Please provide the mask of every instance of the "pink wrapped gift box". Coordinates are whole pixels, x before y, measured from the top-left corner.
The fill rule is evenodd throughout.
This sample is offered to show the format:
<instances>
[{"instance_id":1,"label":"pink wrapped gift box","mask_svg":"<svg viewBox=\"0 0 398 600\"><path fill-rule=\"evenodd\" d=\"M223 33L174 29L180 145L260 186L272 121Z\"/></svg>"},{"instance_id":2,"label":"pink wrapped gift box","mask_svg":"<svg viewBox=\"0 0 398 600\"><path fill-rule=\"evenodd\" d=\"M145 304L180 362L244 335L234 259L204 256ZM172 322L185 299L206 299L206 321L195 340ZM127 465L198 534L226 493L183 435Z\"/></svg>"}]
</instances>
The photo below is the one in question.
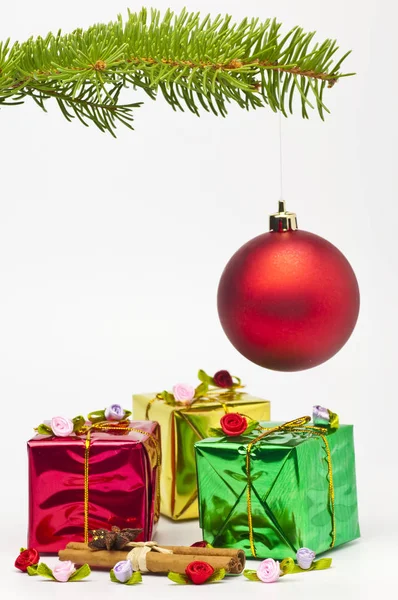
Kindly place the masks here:
<instances>
[{"instance_id":1,"label":"pink wrapped gift box","mask_svg":"<svg viewBox=\"0 0 398 600\"><path fill-rule=\"evenodd\" d=\"M121 424L110 430L100 430L93 427L87 434L58 437L50 435L37 435L28 442L29 472L29 512L28 547L33 547L42 552L54 553L63 548L71 541L84 541L88 531L101 528L108 529L115 525L121 528L138 528L144 530L137 540L150 540L159 515L159 496L158 479L160 464L160 428L156 422L147 421L128 422L128 429Z\"/></svg>"}]
</instances>

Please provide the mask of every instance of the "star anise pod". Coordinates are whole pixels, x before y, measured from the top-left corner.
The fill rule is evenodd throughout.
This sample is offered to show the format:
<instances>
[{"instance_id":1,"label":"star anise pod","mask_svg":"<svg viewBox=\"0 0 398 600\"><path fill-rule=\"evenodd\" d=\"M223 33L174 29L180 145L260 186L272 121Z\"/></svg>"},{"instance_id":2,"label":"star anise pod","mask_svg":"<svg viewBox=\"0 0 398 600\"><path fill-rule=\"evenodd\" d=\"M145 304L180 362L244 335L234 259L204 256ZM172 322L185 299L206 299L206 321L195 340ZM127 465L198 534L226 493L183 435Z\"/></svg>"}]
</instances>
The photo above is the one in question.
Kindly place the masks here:
<instances>
[{"instance_id":1,"label":"star anise pod","mask_svg":"<svg viewBox=\"0 0 398 600\"><path fill-rule=\"evenodd\" d=\"M142 532L142 529L132 529L128 528L122 530L114 525L111 530L99 529L91 531L92 539L87 545L92 549L99 550L103 549L110 550L121 550L130 542L135 540L138 535Z\"/></svg>"}]
</instances>

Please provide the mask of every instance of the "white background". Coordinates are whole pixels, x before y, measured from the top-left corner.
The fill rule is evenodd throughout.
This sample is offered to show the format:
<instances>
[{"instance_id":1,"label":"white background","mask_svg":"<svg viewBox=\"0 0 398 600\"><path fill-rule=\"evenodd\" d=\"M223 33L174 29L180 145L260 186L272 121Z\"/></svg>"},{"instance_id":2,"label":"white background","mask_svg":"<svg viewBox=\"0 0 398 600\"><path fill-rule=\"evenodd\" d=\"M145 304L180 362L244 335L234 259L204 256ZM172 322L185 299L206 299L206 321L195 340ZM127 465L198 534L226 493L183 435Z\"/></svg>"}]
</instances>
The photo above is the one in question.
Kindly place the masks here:
<instances>
[{"instance_id":1,"label":"white background","mask_svg":"<svg viewBox=\"0 0 398 600\"><path fill-rule=\"evenodd\" d=\"M135 132L119 129L117 140L76 123L68 124L51 102L47 116L32 103L0 111L1 158L0 212L0 357L2 520L1 566L6 598L51 598L54 584L14 573L13 562L20 546L25 544L27 517L27 466L25 445L35 425L57 413L73 416L117 402L129 407L132 392L158 391L179 381L195 382L198 368L212 372L225 367L242 378L251 390L271 400L274 419L290 419L307 413L318 402L339 413L343 422L355 423L358 479L362 540L335 551L333 571L284 578L279 584L265 588L240 579L206 588L208 598L220 593L272 598L337 597L373 598L376 592L392 599L397 540L396 392L397 216L395 187L397 125L395 55L396 7L394 1L245 0L172 1L172 8L232 13L237 20L245 16L278 17L286 31L295 24L318 32L318 39L337 37L342 50L354 49L344 68L359 74L336 85L326 97L332 113L325 124L314 114L308 123L298 115L283 121L284 151L284 189L289 209L298 213L300 227L326 237L344 252L357 274L363 299L357 328L345 348L331 361L313 370L291 374L266 371L245 360L231 346L219 326L215 303L218 280L226 261L244 242L267 229L267 215L274 211L279 195L278 118L268 109L247 113L233 106L227 119L176 113L163 101L148 101L136 113ZM63 3L46 0L1 2L0 39L21 40L61 28L68 31L125 14L126 0L69 0ZM130 594L124 587L112 585L103 574L93 573L91 583L55 588L60 598L72 592L87 597ZM198 525L161 523L158 540L192 543L199 537ZM142 599L155 592L161 598L188 593L161 578L150 578L131 592ZM152 0L152 6L167 8L169 3ZM139 10L141 3L130 0L130 8Z\"/></svg>"}]
</instances>

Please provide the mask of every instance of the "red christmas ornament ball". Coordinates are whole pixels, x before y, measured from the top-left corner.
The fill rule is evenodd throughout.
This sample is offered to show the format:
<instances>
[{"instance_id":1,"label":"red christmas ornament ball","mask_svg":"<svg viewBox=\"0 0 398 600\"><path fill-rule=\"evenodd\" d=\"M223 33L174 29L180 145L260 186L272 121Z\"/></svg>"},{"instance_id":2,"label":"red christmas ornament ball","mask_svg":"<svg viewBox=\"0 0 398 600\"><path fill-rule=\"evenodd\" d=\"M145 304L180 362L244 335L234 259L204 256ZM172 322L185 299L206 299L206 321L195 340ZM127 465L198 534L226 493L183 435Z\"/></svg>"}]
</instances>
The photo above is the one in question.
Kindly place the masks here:
<instances>
[{"instance_id":1,"label":"red christmas ornament ball","mask_svg":"<svg viewBox=\"0 0 398 600\"><path fill-rule=\"evenodd\" d=\"M218 312L223 329L230 341L240 353L253 362L265 368L281 371L296 371L312 368L328 360L339 351L349 338L355 326L359 311L360 300L358 284L353 270L346 258L336 247L321 237L303 230L289 230L262 234L243 245L229 261L222 275L218 290Z\"/></svg>"}]
</instances>

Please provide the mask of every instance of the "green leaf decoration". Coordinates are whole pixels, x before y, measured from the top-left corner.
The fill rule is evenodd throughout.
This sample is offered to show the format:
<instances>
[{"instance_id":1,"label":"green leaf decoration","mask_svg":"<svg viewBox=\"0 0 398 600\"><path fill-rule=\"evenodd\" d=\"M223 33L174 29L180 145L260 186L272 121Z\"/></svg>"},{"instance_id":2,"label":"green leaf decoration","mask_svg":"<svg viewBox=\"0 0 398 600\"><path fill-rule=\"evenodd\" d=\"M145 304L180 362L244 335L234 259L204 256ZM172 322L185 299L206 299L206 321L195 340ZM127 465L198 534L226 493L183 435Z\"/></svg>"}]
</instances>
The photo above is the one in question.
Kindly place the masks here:
<instances>
[{"instance_id":1,"label":"green leaf decoration","mask_svg":"<svg viewBox=\"0 0 398 600\"><path fill-rule=\"evenodd\" d=\"M192 583L191 582L187 576L185 575L173 572L169 572L168 574L168 578L175 583L184 585L188 584Z\"/></svg>"},{"instance_id":2,"label":"green leaf decoration","mask_svg":"<svg viewBox=\"0 0 398 600\"><path fill-rule=\"evenodd\" d=\"M215 570L211 577L205 582L206 584L209 583L213 583L221 580L225 578L226 573L225 569L218 569L216 570Z\"/></svg>"},{"instance_id":3,"label":"green leaf decoration","mask_svg":"<svg viewBox=\"0 0 398 600\"><path fill-rule=\"evenodd\" d=\"M37 574L43 577L49 578L50 579L55 580L54 575L53 577L52 570L44 563L40 563L38 566L37 570Z\"/></svg>"},{"instance_id":4,"label":"green leaf decoration","mask_svg":"<svg viewBox=\"0 0 398 600\"><path fill-rule=\"evenodd\" d=\"M315 560L311 566L311 570L324 570L330 568L332 564L332 559L330 558L321 558L316 561Z\"/></svg>"},{"instance_id":5,"label":"green leaf decoration","mask_svg":"<svg viewBox=\"0 0 398 600\"><path fill-rule=\"evenodd\" d=\"M134 585L142 582L142 576L140 571L135 571L132 576L126 583L126 585Z\"/></svg>"},{"instance_id":6,"label":"green leaf decoration","mask_svg":"<svg viewBox=\"0 0 398 600\"><path fill-rule=\"evenodd\" d=\"M24 552L27 548L21 547L20 549L20 553Z\"/></svg>"},{"instance_id":7,"label":"green leaf decoration","mask_svg":"<svg viewBox=\"0 0 398 600\"><path fill-rule=\"evenodd\" d=\"M41 435L52 435L52 429L48 426L44 424L40 424L37 428L37 433Z\"/></svg>"},{"instance_id":8,"label":"green leaf decoration","mask_svg":"<svg viewBox=\"0 0 398 600\"><path fill-rule=\"evenodd\" d=\"M110 578L112 582L121 584L126 585L134 585L142 582L142 575L140 571L135 571L129 580L125 582L124 583L119 581L116 577L114 573L114 572L113 568L110 572Z\"/></svg>"},{"instance_id":9,"label":"green leaf decoration","mask_svg":"<svg viewBox=\"0 0 398 600\"><path fill-rule=\"evenodd\" d=\"M195 390L195 398L198 398L207 394L209 387L210 386L206 383L203 383L203 382L197 386Z\"/></svg>"},{"instance_id":10,"label":"green leaf decoration","mask_svg":"<svg viewBox=\"0 0 398 600\"><path fill-rule=\"evenodd\" d=\"M198 373L198 378L202 383L210 385L212 381L212 377L207 374L204 370L199 370Z\"/></svg>"},{"instance_id":11,"label":"green leaf decoration","mask_svg":"<svg viewBox=\"0 0 398 600\"><path fill-rule=\"evenodd\" d=\"M110 574L110 578L112 582L116 583L120 583L116 577L114 573L114 570L112 569L109 574Z\"/></svg>"},{"instance_id":12,"label":"green leaf decoration","mask_svg":"<svg viewBox=\"0 0 398 600\"><path fill-rule=\"evenodd\" d=\"M99 411L94 411L90 413L87 417L87 420L94 424L94 423L101 422L106 420L105 414L105 410L97 410Z\"/></svg>"},{"instance_id":13,"label":"green leaf decoration","mask_svg":"<svg viewBox=\"0 0 398 600\"><path fill-rule=\"evenodd\" d=\"M162 393L158 394L158 397L162 398L166 403L166 404L174 406L176 403L174 396L174 395L166 390L165 389Z\"/></svg>"},{"instance_id":14,"label":"green leaf decoration","mask_svg":"<svg viewBox=\"0 0 398 600\"><path fill-rule=\"evenodd\" d=\"M299 567L297 566L292 558L289 557L285 559L280 563L280 569L284 575L290 574L296 572L300 572L296 570L296 566L299 570Z\"/></svg>"},{"instance_id":15,"label":"green leaf decoration","mask_svg":"<svg viewBox=\"0 0 398 600\"><path fill-rule=\"evenodd\" d=\"M85 418L81 415L78 416L72 419L72 421L74 425L73 430L75 433L81 430L85 425Z\"/></svg>"},{"instance_id":16,"label":"green leaf decoration","mask_svg":"<svg viewBox=\"0 0 398 600\"><path fill-rule=\"evenodd\" d=\"M330 419L329 424L330 424L330 428L334 430L339 428L339 418L337 414L333 412L328 409Z\"/></svg>"},{"instance_id":17,"label":"green leaf decoration","mask_svg":"<svg viewBox=\"0 0 398 600\"><path fill-rule=\"evenodd\" d=\"M258 427L259 423L258 421L251 421L247 428L242 435L247 435L249 434Z\"/></svg>"},{"instance_id":18,"label":"green leaf decoration","mask_svg":"<svg viewBox=\"0 0 398 600\"><path fill-rule=\"evenodd\" d=\"M38 569L38 564L36 564L27 567L27 572L29 576L35 576L39 573L37 573Z\"/></svg>"},{"instance_id":19,"label":"green leaf decoration","mask_svg":"<svg viewBox=\"0 0 398 600\"><path fill-rule=\"evenodd\" d=\"M72 574L68 581L70 582L79 581L89 576L91 572L91 570L88 564L84 564Z\"/></svg>"},{"instance_id":20,"label":"green leaf decoration","mask_svg":"<svg viewBox=\"0 0 398 600\"><path fill-rule=\"evenodd\" d=\"M211 437L225 437L225 434L221 428L215 428L211 427L208 431L208 435Z\"/></svg>"},{"instance_id":21,"label":"green leaf decoration","mask_svg":"<svg viewBox=\"0 0 398 600\"><path fill-rule=\"evenodd\" d=\"M94 424L95 423L106 421L105 410L100 410L89 413L87 420ZM124 409L123 409L125 414L122 420L126 420L127 419L131 416L132 412L128 410ZM83 417L76 417L76 419L83 419Z\"/></svg>"},{"instance_id":22,"label":"green leaf decoration","mask_svg":"<svg viewBox=\"0 0 398 600\"><path fill-rule=\"evenodd\" d=\"M303 569L291 558L285 558L280 564L280 568L284 575L291 574L303 573L312 571L317 570L322 570L330 568L333 560L329 558L325 558L314 561L309 569Z\"/></svg>"},{"instance_id":23,"label":"green leaf decoration","mask_svg":"<svg viewBox=\"0 0 398 600\"><path fill-rule=\"evenodd\" d=\"M261 581L257 575L257 572L254 570L244 570L243 575L248 579L252 581Z\"/></svg>"}]
</instances>

